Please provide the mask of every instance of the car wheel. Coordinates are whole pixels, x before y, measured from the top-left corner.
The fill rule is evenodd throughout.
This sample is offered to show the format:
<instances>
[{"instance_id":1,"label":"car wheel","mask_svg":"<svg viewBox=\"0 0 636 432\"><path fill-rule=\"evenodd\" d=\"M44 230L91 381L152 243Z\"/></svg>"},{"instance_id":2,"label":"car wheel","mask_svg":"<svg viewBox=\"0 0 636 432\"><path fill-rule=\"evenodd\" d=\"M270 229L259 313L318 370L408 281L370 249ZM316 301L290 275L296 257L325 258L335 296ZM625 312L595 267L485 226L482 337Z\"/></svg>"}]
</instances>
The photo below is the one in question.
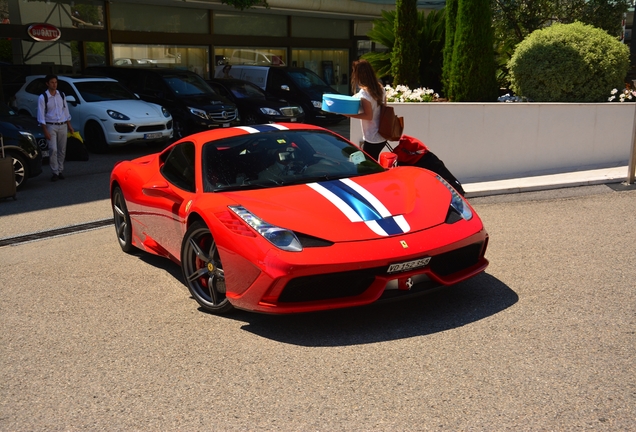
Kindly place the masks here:
<instances>
[{"instance_id":1,"label":"car wheel","mask_svg":"<svg viewBox=\"0 0 636 432\"><path fill-rule=\"evenodd\" d=\"M217 314L226 313L234 309L226 296L224 271L220 259L217 247L208 227L202 221L197 221L188 229L183 241L181 251L181 263L183 276L191 294L201 307L207 311Z\"/></svg>"},{"instance_id":2,"label":"car wheel","mask_svg":"<svg viewBox=\"0 0 636 432\"><path fill-rule=\"evenodd\" d=\"M112 204L115 228L118 242L122 250L127 253L131 253L136 250L132 243L132 229L130 217L121 188L117 186L114 188L112 196Z\"/></svg>"},{"instance_id":3,"label":"car wheel","mask_svg":"<svg viewBox=\"0 0 636 432\"><path fill-rule=\"evenodd\" d=\"M30 175L29 167L24 156L14 152L7 152L11 156L15 175L16 189L21 189L27 181Z\"/></svg>"},{"instance_id":4,"label":"car wheel","mask_svg":"<svg viewBox=\"0 0 636 432\"><path fill-rule=\"evenodd\" d=\"M182 138L186 135L185 132L185 128L183 123L181 120L174 118L173 121L173 137L175 141L176 141Z\"/></svg>"},{"instance_id":5,"label":"car wheel","mask_svg":"<svg viewBox=\"0 0 636 432\"><path fill-rule=\"evenodd\" d=\"M247 125L253 125L258 123L258 120L256 116L252 113L247 113L245 116L244 120L244 124Z\"/></svg>"},{"instance_id":6,"label":"car wheel","mask_svg":"<svg viewBox=\"0 0 636 432\"><path fill-rule=\"evenodd\" d=\"M108 150L108 145L103 131L101 127L96 123L87 123L85 127L85 140L86 146L89 151L93 153L100 154L106 153Z\"/></svg>"}]
</instances>

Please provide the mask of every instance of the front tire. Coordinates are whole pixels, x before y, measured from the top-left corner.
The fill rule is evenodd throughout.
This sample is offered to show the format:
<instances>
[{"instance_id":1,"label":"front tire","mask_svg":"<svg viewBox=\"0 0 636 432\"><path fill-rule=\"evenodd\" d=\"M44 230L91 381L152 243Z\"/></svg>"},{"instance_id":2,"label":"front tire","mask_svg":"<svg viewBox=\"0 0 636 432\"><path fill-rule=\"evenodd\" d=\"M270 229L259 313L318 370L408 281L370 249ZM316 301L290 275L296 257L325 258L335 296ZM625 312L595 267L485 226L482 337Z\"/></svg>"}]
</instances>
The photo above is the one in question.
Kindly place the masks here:
<instances>
[{"instance_id":1,"label":"front tire","mask_svg":"<svg viewBox=\"0 0 636 432\"><path fill-rule=\"evenodd\" d=\"M122 250L126 253L131 253L135 251L135 248L132 243L132 229L130 217L121 188L118 186L114 188L112 196L112 204L114 219L114 223L118 242Z\"/></svg>"},{"instance_id":2,"label":"front tire","mask_svg":"<svg viewBox=\"0 0 636 432\"><path fill-rule=\"evenodd\" d=\"M18 190L22 188L26 183L30 175L29 167L24 156L17 153L11 152L7 152L9 156L11 156L15 176L16 188Z\"/></svg>"},{"instance_id":3,"label":"front tire","mask_svg":"<svg viewBox=\"0 0 636 432\"><path fill-rule=\"evenodd\" d=\"M217 246L208 227L201 221L196 221L190 226L183 240L181 251L181 263L184 280L191 294L203 309L214 314L224 314L234 309L226 296L225 277Z\"/></svg>"}]
</instances>

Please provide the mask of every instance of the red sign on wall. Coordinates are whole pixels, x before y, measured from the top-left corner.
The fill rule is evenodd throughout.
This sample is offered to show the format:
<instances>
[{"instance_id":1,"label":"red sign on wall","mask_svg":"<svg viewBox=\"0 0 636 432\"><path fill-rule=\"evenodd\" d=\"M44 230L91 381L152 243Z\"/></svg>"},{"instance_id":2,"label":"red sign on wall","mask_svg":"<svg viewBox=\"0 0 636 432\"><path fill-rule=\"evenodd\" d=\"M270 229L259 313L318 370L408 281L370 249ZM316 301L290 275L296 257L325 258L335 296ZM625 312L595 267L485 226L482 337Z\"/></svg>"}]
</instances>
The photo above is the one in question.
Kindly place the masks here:
<instances>
[{"instance_id":1,"label":"red sign on wall","mask_svg":"<svg viewBox=\"0 0 636 432\"><path fill-rule=\"evenodd\" d=\"M61 35L61 31L55 26L51 24L45 23L37 23L29 26L27 31L29 36L36 41L48 42L52 42L58 40Z\"/></svg>"}]
</instances>

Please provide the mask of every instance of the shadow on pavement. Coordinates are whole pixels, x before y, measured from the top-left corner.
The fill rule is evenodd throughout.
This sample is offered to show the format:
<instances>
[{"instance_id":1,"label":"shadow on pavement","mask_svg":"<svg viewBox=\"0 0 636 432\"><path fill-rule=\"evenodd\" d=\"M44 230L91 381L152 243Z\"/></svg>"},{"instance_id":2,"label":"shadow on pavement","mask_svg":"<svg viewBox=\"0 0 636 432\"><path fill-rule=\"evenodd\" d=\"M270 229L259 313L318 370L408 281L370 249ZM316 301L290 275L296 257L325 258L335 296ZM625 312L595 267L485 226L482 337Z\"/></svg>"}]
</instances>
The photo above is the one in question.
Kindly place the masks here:
<instances>
[{"instance_id":1,"label":"shadow on pavement","mask_svg":"<svg viewBox=\"0 0 636 432\"><path fill-rule=\"evenodd\" d=\"M344 346L374 343L433 334L464 326L496 314L514 305L519 299L518 295L508 286L487 272L466 281L431 293L389 302L382 302L366 306L329 311L291 315L269 315L238 310L217 317L246 323L241 329L265 338L288 344L311 347ZM140 260L165 271L185 286L183 292L187 292L179 266L168 259L142 252L138 256ZM197 307L196 301L192 300L192 307Z\"/></svg>"},{"instance_id":2,"label":"shadow on pavement","mask_svg":"<svg viewBox=\"0 0 636 432\"><path fill-rule=\"evenodd\" d=\"M311 347L328 347L367 344L401 339L432 334L464 326L496 314L514 305L518 300L518 295L506 285L491 275L484 273L464 282L430 294L388 303L380 303L364 307L290 316L273 316L239 312L228 317L247 322L243 329L256 335L288 344Z\"/></svg>"}]
</instances>

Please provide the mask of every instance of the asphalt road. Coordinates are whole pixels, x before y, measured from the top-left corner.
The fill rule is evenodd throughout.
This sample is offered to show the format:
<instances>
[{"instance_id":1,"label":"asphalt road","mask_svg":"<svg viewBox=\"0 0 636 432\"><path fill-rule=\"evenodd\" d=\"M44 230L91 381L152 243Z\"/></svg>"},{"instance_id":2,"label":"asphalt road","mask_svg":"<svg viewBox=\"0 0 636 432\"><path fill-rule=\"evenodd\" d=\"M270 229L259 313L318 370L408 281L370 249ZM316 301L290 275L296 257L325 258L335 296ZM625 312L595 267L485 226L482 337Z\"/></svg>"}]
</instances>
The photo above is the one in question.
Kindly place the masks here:
<instances>
[{"instance_id":1,"label":"asphalt road","mask_svg":"<svg viewBox=\"0 0 636 432\"><path fill-rule=\"evenodd\" d=\"M492 261L485 274L451 288L413 300L340 311L281 317L240 312L222 318L201 312L183 284L178 266L147 254L128 255L120 252L112 226L0 248L0 431L50 430L315 430L319 431L416 430L563 430L636 431L636 244L636 190L616 192L605 185L545 192L471 199L491 235L487 257ZM67 164L67 180L49 183L48 169L18 194L18 201L0 201L0 239L110 217L107 179L114 160L147 152L142 146Z\"/></svg>"}]
</instances>

